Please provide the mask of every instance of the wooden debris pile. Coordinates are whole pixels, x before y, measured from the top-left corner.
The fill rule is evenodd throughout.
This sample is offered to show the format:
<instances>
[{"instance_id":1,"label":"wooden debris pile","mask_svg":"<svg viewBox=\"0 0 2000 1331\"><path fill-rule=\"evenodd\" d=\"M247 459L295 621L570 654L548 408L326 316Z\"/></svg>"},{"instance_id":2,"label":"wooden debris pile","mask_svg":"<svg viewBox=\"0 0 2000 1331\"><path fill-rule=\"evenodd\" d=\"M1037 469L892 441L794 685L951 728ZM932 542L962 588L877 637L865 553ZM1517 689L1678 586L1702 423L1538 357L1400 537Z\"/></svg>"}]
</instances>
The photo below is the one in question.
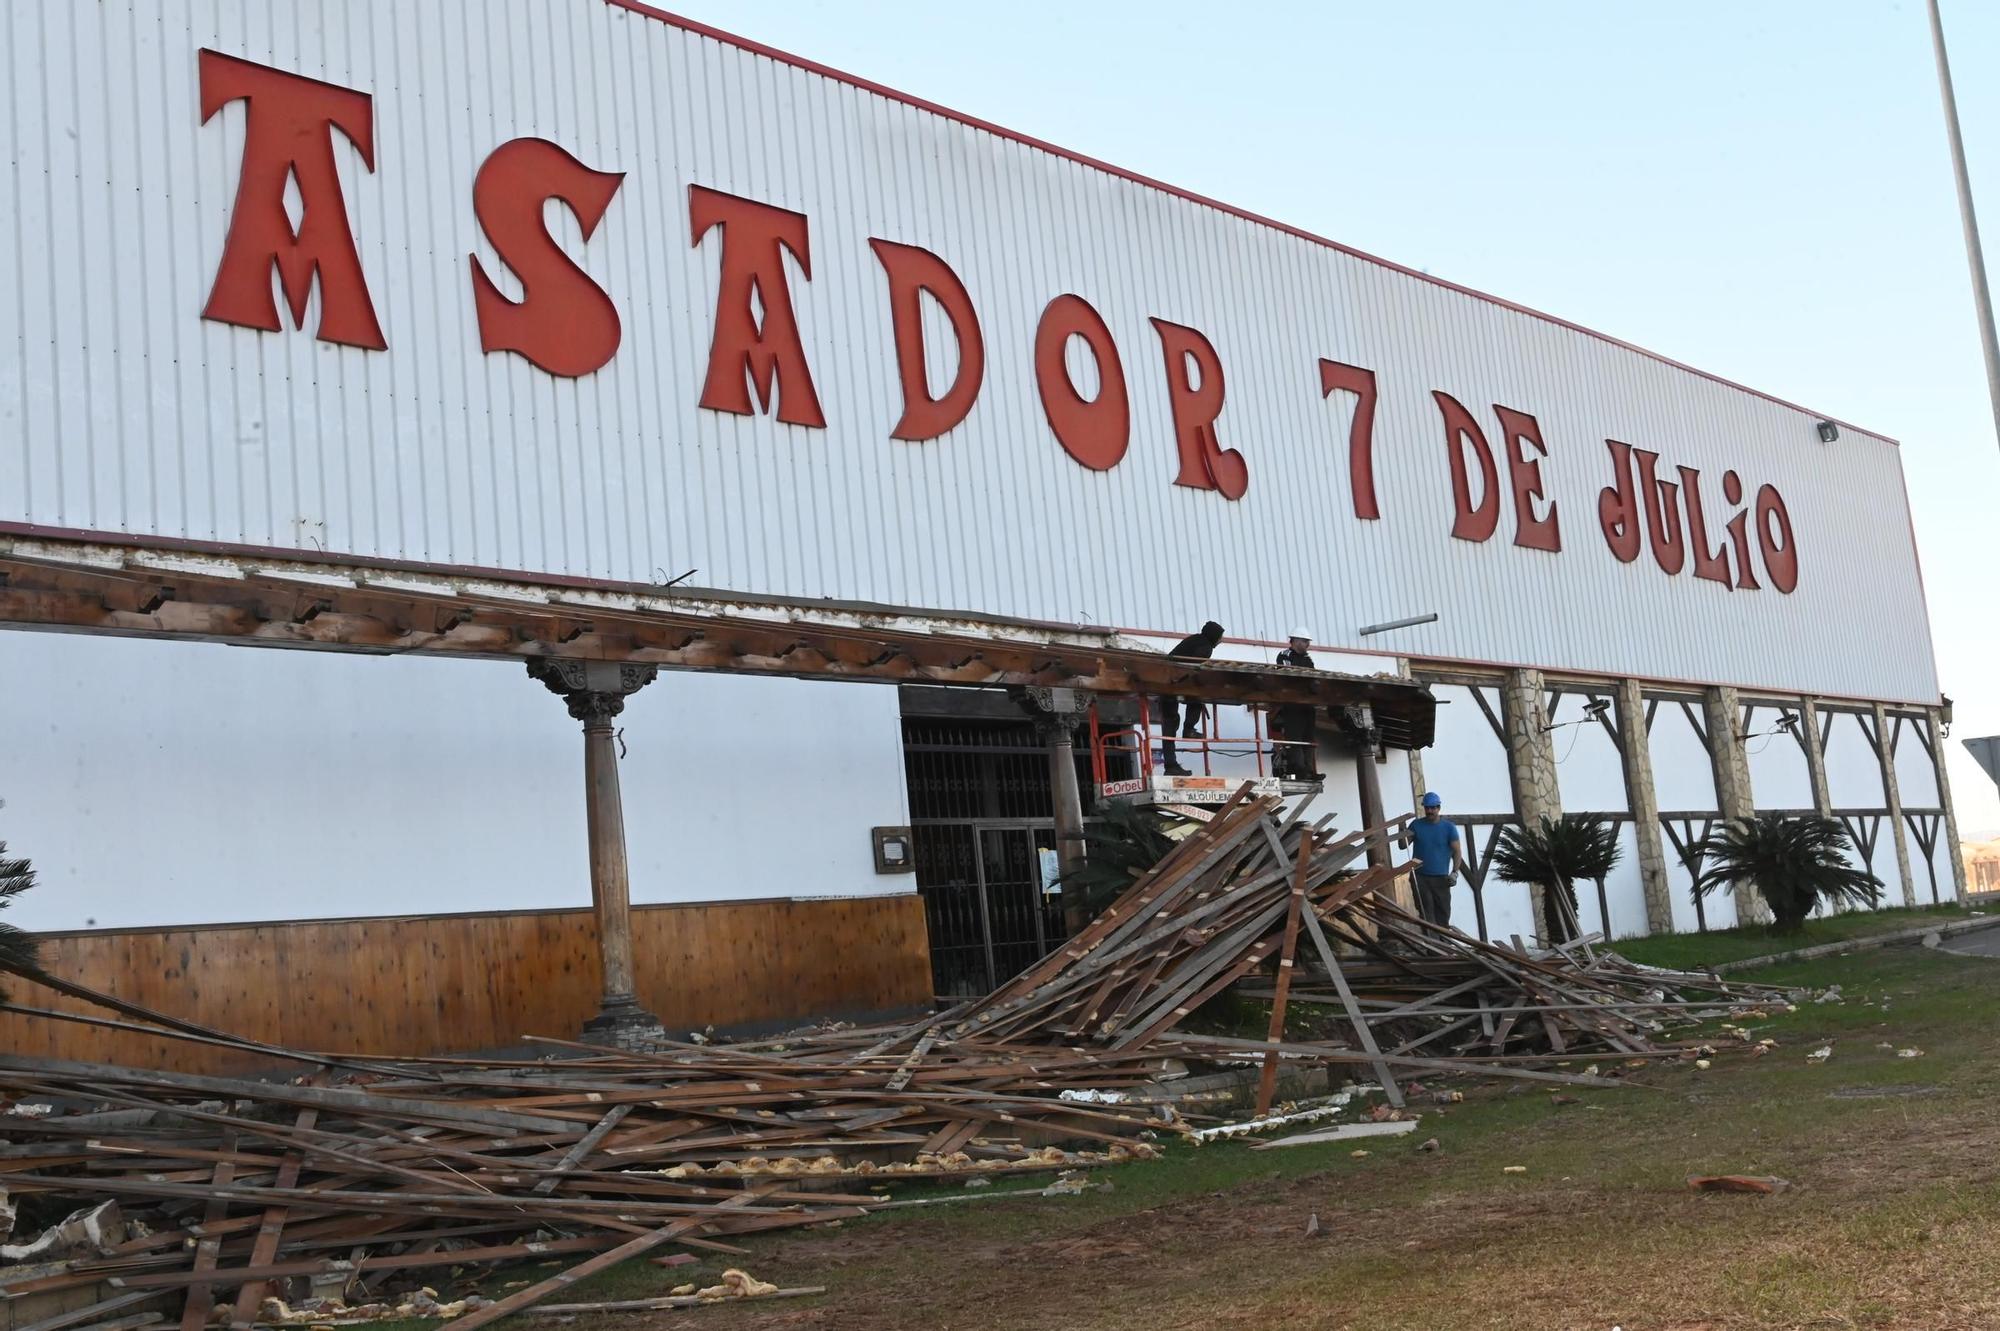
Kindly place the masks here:
<instances>
[{"instance_id":1,"label":"wooden debris pile","mask_svg":"<svg viewBox=\"0 0 2000 1331\"><path fill-rule=\"evenodd\" d=\"M287 1302L315 1291L398 1309L443 1274L535 1259L582 1258L556 1275L516 1290L488 1289L453 1310L467 1329L538 1303L598 1269L671 1247L661 1263L741 1251L736 1236L863 1215L894 1179L1059 1171L1155 1154L1157 1139L1190 1130L1154 1086L1165 1060L1210 1067L1262 1060L1265 1109L1280 1061L1369 1068L1396 1104L1400 1076L1454 1071L1612 1084L1532 1065L1593 1052L1640 1059L1678 1051L1658 1041L1663 1021L1743 997L1713 981L1640 970L1593 952L1528 955L1425 924L1381 892L1400 870L1363 862L1371 846L1386 847L1395 825L1342 837L1241 793L1072 941L988 997L907 1025L823 1028L750 1043L674 1044L631 1053L545 1040L550 1058L386 1060L275 1050L94 995L129 1021L67 1017L261 1053L314 1068L296 1081L263 1081L0 1055L0 1224L57 1236L5 1256L0 1297L112 1283L116 1296L34 1329L124 1331L165 1314L135 1310L167 1293L183 1328L294 1321ZM1275 969L1271 1029L1264 1040L1183 1029L1191 1013L1262 968ZM1346 1039L1284 1040L1287 1002L1330 1003L1346 1019ZM768 1289L746 1276L731 1289Z\"/></svg>"},{"instance_id":2,"label":"wooden debris pile","mask_svg":"<svg viewBox=\"0 0 2000 1331\"><path fill-rule=\"evenodd\" d=\"M1663 1038L1670 1028L1775 999L1774 990L1633 965L1586 940L1544 953L1496 946L1421 919L1384 890L1410 867L1361 863L1371 845L1382 862L1401 821L1336 839L1298 813L1284 820L1267 804L1239 799L1190 837L1074 940L947 1025L952 1037L1087 1041L1112 1053L1141 1049L1187 1061L1242 1062L1262 1056L1265 1073L1257 1110L1268 1110L1278 1060L1365 1066L1399 1107L1399 1075L1462 1073L1588 1084L1612 1084L1605 1078L1535 1068L1599 1053L1619 1060L1682 1056L1684 1048ZM1239 993L1273 1002L1265 1040L1177 1030L1193 1011L1234 984ZM1288 1004L1330 1004L1346 1035L1303 1043L1282 1039ZM1276 982L1247 983L1252 971L1275 965Z\"/></svg>"}]
</instances>

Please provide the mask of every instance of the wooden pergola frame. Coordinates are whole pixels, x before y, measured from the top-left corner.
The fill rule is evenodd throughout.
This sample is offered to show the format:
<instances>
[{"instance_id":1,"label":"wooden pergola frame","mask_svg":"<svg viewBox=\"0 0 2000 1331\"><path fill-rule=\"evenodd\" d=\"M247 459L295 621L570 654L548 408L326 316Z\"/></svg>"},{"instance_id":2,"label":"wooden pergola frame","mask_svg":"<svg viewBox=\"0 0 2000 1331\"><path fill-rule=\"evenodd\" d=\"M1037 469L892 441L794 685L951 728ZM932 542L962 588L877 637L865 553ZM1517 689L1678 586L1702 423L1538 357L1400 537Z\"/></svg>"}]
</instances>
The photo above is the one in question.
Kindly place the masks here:
<instances>
[{"instance_id":1,"label":"wooden pergola frame","mask_svg":"<svg viewBox=\"0 0 2000 1331\"><path fill-rule=\"evenodd\" d=\"M1432 743L1435 704L1427 686L1392 676L1361 676L1250 663L1183 661L1130 645L1107 629L851 602L796 601L662 585L620 584L376 560L0 527L0 627L355 653L518 660L583 723L591 879L604 991L601 1012L585 1027L589 1037L624 1044L659 1035L659 1023L637 1000L622 805L612 727L627 697L667 670L1010 690L1018 698L1073 701L1086 694L1164 695L1208 702L1368 709L1380 744L1409 749ZM1072 778L1057 822L1082 828L1067 727L1049 726L1051 761Z\"/></svg>"},{"instance_id":2,"label":"wooden pergola frame","mask_svg":"<svg viewBox=\"0 0 2000 1331\"><path fill-rule=\"evenodd\" d=\"M1404 679L1225 661L1180 662L1098 628L848 602L784 601L694 589L536 579L531 576L299 555L204 552L9 535L0 530L0 626L380 654L412 654L490 659L560 658L791 678L963 686L1071 688L1101 694L1165 694L1218 703L1371 707L1386 747L1426 747L1432 741L1435 705L1427 687Z\"/></svg>"}]
</instances>

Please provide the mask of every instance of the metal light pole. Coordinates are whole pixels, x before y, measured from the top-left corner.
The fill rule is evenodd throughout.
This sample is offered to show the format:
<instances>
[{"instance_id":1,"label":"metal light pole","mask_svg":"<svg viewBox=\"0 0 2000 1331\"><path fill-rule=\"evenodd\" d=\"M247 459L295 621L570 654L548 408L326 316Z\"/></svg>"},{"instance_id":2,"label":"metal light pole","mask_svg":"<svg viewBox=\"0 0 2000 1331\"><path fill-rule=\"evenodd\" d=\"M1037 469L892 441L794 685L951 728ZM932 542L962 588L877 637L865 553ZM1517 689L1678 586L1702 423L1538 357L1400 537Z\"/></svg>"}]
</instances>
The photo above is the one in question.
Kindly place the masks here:
<instances>
[{"instance_id":1,"label":"metal light pole","mask_svg":"<svg viewBox=\"0 0 2000 1331\"><path fill-rule=\"evenodd\" d=\"M2000 442L2000 344L1996 343L1995 324L1944 39L1938 0L1927 0L1940 87L1953 162L1958 200L1979 320L1987 378L1996 427L1996 442Z\"/></svg>"}]
</instances>

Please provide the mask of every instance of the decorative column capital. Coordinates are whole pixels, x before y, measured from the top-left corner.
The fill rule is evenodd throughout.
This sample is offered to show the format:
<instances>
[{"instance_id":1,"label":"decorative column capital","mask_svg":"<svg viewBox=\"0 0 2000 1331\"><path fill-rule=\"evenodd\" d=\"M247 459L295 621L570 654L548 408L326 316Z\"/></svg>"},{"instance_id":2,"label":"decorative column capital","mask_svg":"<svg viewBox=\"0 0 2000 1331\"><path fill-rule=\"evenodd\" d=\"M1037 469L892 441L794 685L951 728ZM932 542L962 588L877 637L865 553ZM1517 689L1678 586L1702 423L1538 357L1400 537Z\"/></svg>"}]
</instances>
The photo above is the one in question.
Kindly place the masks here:
<instances>
[{"instance_id":1,"label":"decorative column capital","mask_svg":"<svg viewBox=\"0 0 2000 1331\"><path fill-rule=\"evenodd\" d=\"M658 675L654 665L552 657L530 658L526 664L528 675L565 700L569 713L587 729L606 728L623 710L626 697L653 681Z\"/></svg>"},{"instance_id":2,"label":"decorative column capital","mask_svg":"<svg viewBox=\"0 0 2000 1331\"><path fill-rule=\"evenodd\" d=\"M1090 693L1078 689L1037 686L1023 686L1011 691L1014 700L1034 721L1039 737L1045 742L1070 738L1077 727L1086 721L1093 698Z\"/></svg>"}]
</instances>

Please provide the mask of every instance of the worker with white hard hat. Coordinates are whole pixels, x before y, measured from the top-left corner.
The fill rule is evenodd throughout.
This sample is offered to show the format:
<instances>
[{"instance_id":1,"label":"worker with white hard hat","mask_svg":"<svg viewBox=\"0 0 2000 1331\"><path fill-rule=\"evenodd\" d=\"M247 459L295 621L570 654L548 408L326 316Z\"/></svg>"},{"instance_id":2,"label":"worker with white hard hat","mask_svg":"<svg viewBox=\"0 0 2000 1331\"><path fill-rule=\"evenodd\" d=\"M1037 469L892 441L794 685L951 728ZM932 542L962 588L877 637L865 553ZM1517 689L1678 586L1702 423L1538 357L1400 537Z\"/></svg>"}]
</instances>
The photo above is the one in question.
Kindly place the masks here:
<instances>
[{"instance_id":1,"label":"worker with white hard hat","mask_svg":"<svg viewBox=\"0 0 2000 1331\"><path fill-rule=\"evenodd\" d=\"M1272 711L1272 739L1282 741L1273 747L1273 773L1283 779L1319 781L1324 779L1317 769L1314 708L1303 705L1285 705ZM1312 669L1317 667L1309 653L1311 634L1308 628L1302 626L1291 629L1288 647L1277 655L1276 665Z\"/></svg>"}]
</instances>

